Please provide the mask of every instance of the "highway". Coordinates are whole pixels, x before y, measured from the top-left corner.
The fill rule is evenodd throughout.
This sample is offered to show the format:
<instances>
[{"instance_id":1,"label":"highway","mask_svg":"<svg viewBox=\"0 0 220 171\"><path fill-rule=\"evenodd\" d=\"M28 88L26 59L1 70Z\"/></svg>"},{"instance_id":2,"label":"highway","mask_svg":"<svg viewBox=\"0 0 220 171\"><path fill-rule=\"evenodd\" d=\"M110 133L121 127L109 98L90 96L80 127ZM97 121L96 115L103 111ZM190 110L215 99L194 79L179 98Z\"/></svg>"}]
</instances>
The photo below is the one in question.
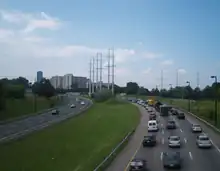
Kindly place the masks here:
<instances>
[{"instance_id":1,"label":"highway","mask_svg":"<svg viewBox=\"0 0 220 171\"><path fill-rule=\"evenodd\" d=\"M154 147L147 147L143 148L141 143L143 139L143 136L148 134L147 128L148 114L146 110L141 107L139 107L142 114L141 122L134 135L127 147L125 147L119 155L113 162L107 170L108 171L124 171L128 170L128 165L129 161L133 158L139 158L146 159L148 164L148 169L155 171L160 171L164 170L162 162L162 152L173 151L179 151L183 160L182 171L195 171L220 170L220 152L219 148L220 142L220 136L215 133L207 127L204 129L205 133L209 135L212 140L213 144L213 148L209 149L199 149L196 145L196 138L197 134L191 132L191 123L198 123L203 127L204 124L202 124L197 120L190 116L186 115L186 120L180 120L175 117L177 116L161 117L157 112L157 117L159 121L159 125L160 129L156 134L157 138L157 145ZM180 136L182 143L182 147L180 148L172 149L168 147L168 137L172 135L176 135ZM173 130L166 130L166 124L169 117L173 117L177 125L177 129ZM126 152L130 150L131 152Z\"/></svg>"},{"instance_id":2,"label":"highway","mask_svg":"<svg viewBox=\"0 0 220 171\"><path fill-rule=\"evenodd\" d=\"M0 125L0 143L8 141L14 139L19 138L32 132L38 130L42 129L52 124L57 123L78 114L83 110L91 105L91 102L88 100L83 100L85 103L85 105L81 105L80 103L76 102L76 96L68 96L68 103L65 105L56 108L59 109L60 113L59 115L52 115L50 111L39 115L35 115L28 117L24 119L18 120L4 124ZM76 108L70 108L71 103L72 104L76 104Z\"/></svg>"}]
</instances>

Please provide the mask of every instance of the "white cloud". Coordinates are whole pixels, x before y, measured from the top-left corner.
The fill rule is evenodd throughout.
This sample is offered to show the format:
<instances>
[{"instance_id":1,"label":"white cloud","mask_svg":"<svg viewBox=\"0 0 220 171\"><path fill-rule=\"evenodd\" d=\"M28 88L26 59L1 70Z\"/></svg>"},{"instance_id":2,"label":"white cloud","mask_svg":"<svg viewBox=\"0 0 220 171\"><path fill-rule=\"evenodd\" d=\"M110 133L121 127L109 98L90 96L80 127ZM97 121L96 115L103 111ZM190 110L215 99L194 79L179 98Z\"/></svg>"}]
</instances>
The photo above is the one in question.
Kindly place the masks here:
<instances>
[{"instance_id":1,"label":"white cloud","mask_svg":"<svg viewBox=\"0 0 220 171\"><path fill-rule=\"evenodd\" d=\"M152 70L152 68L148 68L142 72L144 73L142 74L150 74Z\"/></svg>"},{"instance_id":2,"label":"white cloud","mask_svg":"<svg viewBox=\"0 0 220 171\"><path fill-rule=\"evenodd\" d=\"M61 24L60 20L57 18L52 17L43 12L31 14L29 13L23 13L19 11L12 11L0 10L0 15L3 20L3 21L16 24L21 24L27 26L22 30L25 32L30 32L35 30L36 29L47 29L54 30L60 28Z\"/></svg>"},{"instance_id":3,"label":"white cloud","mask_svg":"<svg viewBox=\"0 0 220 171\"><path fill-rule=\"evenodd\" d=\"M178 73L181 74L186 74L186 70L184 69L178 69Z\"/></svg>"},{"instance_id":4,"label":"white cloud","mask_svg":"<svg viewBox=\"0 0 220 171\"><path fill-rule=\"evenodd\" d=\"M159 58L163 56L163 54L152 52L145 52L144 54L143 52L143 57L147 59L154 59Z\"/></svg>"},{"instance_id":5,"label":"white cloud","mask_svg":"<svg viewBox=\"0 0 220 171\"><path fill-rule=\"evenodd\" d=\"M14 32L12 30L2 29L0 27L0 42L2 38L3 39L10 37L14 35Z\"/></svg>"},{"instance_id":6,"label":"white cloud","mask_svg":"<svg viewBox=\"0 0 220 171\"><path fill-rule=\"evenodd\" d=\"M173 65L174 61L173 63L173 60L172 60L168 59L170 60L166 60L162 62L161 61L161 65L167 66L168 65Z\"/></svg>"}]
</instances>

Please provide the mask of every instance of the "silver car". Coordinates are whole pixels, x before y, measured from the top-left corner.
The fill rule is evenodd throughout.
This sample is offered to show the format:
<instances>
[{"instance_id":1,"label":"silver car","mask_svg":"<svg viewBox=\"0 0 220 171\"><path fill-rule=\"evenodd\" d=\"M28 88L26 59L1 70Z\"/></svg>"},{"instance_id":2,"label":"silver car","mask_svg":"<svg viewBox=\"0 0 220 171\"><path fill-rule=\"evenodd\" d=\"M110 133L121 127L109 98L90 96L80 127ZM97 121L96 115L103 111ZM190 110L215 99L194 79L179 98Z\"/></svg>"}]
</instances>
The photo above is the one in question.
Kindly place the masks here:
<instances>
[{"instance_id":1,"label":"silver car","mask_svg":"<svg viewBox=\"0 0 220 171\"><path fill-rule=\"evenodd\" d=\"M197 138L196 143L199 148L211 148L212 146L212 144L208 136L206 135L201 134L203 135L198 135Z\"/></svg>"},{"instance_id":2,"label":"silver car","mask_svg":"<svg viewBox=\"0 0 220 171\"><path fill-rule=\"evenodd\" d=\"M169 140L169 145L168 143L169 147L180 147L181 145L181 141L179 136L171 136L167 139Z\"/></svg>"},{"instance_id":3,"label":"silver car","mask_svg":"<svg viewBox=\"0 0 220 171\"><path fill-rule=\"evenodd\" d=\"M202 129L200 125L196 124L192 124L192 132L202 132Z\"/></svg>"}]
</instances>

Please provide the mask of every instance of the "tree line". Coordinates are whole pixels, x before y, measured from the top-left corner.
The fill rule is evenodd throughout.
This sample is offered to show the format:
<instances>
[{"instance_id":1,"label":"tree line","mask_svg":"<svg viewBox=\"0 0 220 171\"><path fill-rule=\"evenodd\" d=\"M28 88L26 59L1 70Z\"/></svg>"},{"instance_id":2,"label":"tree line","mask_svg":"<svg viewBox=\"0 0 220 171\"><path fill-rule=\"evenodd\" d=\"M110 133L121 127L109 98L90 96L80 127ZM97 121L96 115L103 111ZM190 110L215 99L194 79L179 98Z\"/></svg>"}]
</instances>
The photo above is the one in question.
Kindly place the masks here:
<instances>
[{"instance_id":1,"label":"tree line","mask_svg":"<svg viewBox=\"0 0 220 171\"><path fill-rule=\"evenodd\" d=\"M42 79L42 81L38 83L36 82L33 84L30 83L26 78L22 77L17 77L19 78L11 79L4 78L0 80L0 111L4 111L6 109L6 105L7 99L24 99L25 97L26 92L28 89L32 90L33 94L35 95L44 97L48 99L56 94L56 92L55 90L48 79Z\"/></svg>"}]
</instances>

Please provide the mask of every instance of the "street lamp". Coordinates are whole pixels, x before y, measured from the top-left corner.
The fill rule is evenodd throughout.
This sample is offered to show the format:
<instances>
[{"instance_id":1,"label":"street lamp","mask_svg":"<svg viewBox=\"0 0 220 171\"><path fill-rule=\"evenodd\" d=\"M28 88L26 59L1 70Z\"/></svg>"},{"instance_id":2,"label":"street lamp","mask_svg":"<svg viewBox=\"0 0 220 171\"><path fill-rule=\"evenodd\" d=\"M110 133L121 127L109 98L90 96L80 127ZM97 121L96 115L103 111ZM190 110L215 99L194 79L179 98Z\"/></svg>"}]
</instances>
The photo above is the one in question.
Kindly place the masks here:
<instances>
[{"instance_id":1,"label":"street lamp","mask_svg":"<svg viewBox=\"0 0 220 171\"><path fill-rule=\"evenodd\" d=\"M217 105L218 101L217 99L218 89L217 85L218 79L217 81L217 76L211 76L212 79L214 79L215 87L215 104L214 109L215 107L215 112L214 119L216 127L218 123L218 119L217 110L218 110L217 107L218 103Z\"/></svg>"},{"instance_id":2,"label":"street lamp","mask_svg":"<svg viewBox=\"0 0 220 171\"><path fill-rule=\"evenodd\" d=\"M190 106L191 108L190 103L191 105L190 98L190 93L188 93L188 112L190 112ZM190 88L190 81L186 81L186 82Z\"/></svg>"}]
</instances>

